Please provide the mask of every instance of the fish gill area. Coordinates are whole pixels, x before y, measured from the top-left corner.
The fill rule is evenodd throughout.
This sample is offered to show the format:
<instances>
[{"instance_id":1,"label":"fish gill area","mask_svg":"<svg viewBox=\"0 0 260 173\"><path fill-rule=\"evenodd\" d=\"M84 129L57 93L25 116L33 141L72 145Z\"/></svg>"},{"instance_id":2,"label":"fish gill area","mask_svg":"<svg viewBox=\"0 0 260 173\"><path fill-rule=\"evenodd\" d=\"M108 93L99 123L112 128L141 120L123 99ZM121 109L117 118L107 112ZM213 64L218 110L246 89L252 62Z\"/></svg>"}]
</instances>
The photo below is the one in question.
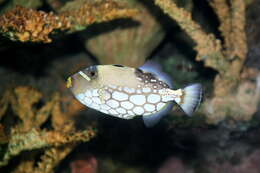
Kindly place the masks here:
<instances>
[{"instance_id":1,"label":"fish gill area","mask_svg":"<svg viewBox=\"0 0 260 173\"><path fill-rule=\"evenodd\" d=\"M260 173L260 149L260 18L259 14L260 4L258 0L112 0L0 0L0 172L7 173ZM66 86L66 79L78 71L94 64L120 64L132 67L138 67L148 60L152 60L161 65L163 70L171 76L174 89L182 88L189 84L198 82L203 85L203 100L199 108L192 117L186 116L177 105L158 124L151 128L145 127L141 117L128 120L112 117L87 108L76 100Z\"/></svg>"}]
</instances>

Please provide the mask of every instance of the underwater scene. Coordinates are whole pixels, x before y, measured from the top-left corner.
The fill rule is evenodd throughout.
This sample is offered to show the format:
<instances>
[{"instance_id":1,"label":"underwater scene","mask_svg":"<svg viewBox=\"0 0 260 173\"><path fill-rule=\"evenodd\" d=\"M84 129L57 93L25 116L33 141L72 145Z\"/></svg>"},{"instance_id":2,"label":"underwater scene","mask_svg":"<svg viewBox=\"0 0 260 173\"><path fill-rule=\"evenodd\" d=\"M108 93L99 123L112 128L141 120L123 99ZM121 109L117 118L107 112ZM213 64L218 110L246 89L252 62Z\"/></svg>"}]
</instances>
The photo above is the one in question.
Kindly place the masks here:
<instances>
[{"instance_id":1,"label":"underwater scene","mask_svg":"<svg viewBox=\"0 0 260 173\"><path fill-rule=\"evenodd\" d=\"M0 0L0 173L260 173L260 12L260 0Z\"/></svg>"}]
</instances>

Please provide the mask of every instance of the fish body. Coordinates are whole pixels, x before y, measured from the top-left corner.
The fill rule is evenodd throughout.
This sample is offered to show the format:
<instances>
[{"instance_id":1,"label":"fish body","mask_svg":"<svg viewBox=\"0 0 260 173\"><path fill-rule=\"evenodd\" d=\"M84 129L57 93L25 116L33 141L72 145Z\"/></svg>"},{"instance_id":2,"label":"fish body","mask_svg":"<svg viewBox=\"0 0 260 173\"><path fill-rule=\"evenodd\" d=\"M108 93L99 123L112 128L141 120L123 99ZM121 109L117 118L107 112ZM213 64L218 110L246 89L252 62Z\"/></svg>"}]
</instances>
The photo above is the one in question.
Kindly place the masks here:
<instances>
[{"instance_id":1,"label":"fish body","mask_svg":"<svg viewBox=\"0 0 260 173\"><path fill-rule=\"evenodd\" d=\"M171 84L169 77L165 73L161 72L160 67L153 63L149 62L139 68L133 68L120 65L103 65L91 66L75 74L68 78L67 85L71 90L74 95L80 102L88 107L109 115L125 119L131 119L137 116L143 116L144 122L147 126L152 126L158 122L164 114L165 115L172 107L174 102L181 106L186 114L191 115L200 103L202 95L202 88L200 84L194 84L182 89L173 90Z\"/></svg>"}]
</instances>

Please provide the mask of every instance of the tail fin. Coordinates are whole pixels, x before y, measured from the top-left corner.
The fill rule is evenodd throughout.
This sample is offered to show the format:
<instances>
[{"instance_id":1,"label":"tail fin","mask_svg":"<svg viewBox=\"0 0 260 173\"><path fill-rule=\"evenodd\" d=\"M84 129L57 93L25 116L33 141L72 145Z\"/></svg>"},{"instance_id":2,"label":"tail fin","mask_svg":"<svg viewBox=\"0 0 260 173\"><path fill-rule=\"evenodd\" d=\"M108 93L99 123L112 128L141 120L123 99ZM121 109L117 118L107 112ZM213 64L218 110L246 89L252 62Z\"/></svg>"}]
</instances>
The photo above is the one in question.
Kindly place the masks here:
<instances>
[{"instance_id":1,"label":"tail fin","mask_svg":"<svg viewBox=\"0 0 260 173\"><path fill-rule=\"evenodd\" d=\"M193 84L186 87L182 90L183 92L183 96L181 100L176 101L182 109L187 115L191 116L192 114L196 109L199 105L202 99L202 88L201 84Z\"/></svg>"}]
</instances>

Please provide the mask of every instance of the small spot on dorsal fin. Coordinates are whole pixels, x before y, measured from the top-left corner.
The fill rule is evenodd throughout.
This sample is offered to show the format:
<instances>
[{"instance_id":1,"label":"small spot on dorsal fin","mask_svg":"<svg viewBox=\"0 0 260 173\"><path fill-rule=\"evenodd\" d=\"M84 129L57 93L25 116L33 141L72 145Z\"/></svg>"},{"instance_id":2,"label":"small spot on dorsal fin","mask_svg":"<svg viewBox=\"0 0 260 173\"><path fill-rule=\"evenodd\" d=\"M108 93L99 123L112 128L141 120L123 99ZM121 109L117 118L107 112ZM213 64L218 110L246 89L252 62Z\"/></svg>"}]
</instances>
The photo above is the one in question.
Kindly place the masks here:
<instances>
[{"instance_id":1,"label":"small spot on dorsal fin","mask_svg":"<svg viewBox=\"0 0 260 173\"><path fill-rule=\"evenodd\" d=\"M160 80L164 82L170 86L172 89L173 85L172 87L172 81L169 75L163 72L162 73L162 69L161 66L157 63L153 61L150 60L148 61L142 66L138 68L144 71L144 72L148 72L153 74Z\"/></svg>"}]
</instances>

